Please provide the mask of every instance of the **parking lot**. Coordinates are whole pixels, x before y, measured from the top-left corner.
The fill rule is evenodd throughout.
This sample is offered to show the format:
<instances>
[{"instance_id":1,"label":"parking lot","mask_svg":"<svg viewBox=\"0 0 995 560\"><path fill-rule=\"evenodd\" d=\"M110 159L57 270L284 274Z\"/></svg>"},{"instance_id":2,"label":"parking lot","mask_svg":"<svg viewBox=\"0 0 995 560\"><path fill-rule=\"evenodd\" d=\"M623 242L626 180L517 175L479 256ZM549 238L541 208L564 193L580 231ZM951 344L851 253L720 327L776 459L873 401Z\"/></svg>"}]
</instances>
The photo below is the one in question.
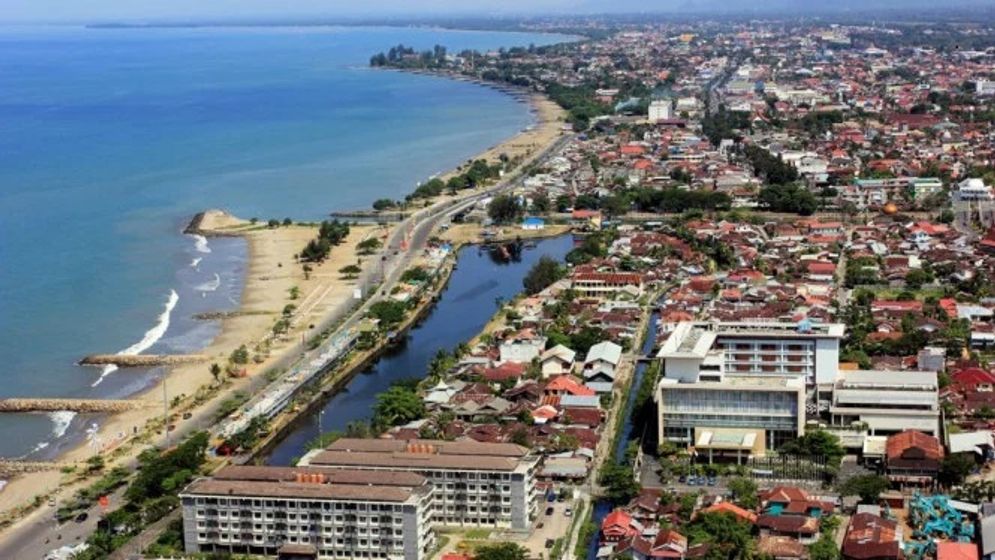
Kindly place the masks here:
<instances>
[{"instance_id":1,"label":"parking lot","mask_svg":"<svg viewBox=\"0 0 995 560\"><path fill-rule=\"evenodd\" d=\"M540 506L539 516L535 528L530 537L520 543L530 550L531 557L538 558L540 554L548 558L550 549L546 547L547 541L551 548L552 542L559 538L567 539L570 526L576 513L573 501L555 502L549 502L543 501ZM552 507L552 513L547 515L548 509ZM570 508L570 515L566 513Z\"/></svg>"}]
</instances>

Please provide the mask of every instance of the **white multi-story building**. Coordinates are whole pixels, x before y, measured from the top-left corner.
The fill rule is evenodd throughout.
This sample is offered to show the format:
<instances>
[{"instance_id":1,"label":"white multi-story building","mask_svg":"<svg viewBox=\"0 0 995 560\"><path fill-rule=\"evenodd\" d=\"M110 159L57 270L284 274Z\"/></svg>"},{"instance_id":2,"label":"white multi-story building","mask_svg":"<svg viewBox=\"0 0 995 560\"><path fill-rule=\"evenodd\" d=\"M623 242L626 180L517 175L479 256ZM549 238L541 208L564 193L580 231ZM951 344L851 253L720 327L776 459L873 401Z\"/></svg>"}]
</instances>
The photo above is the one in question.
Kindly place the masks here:
<instances>
[{"instance_id":1,"label":"white multi-story building","mask_svg":"<svg viewBox=\"0 0 995 560\"><path fill-rule=\"evenodd\" d=\"M722 353L704 354L710 365L720 360L724 373L750 375L778 375L801 376L807 385L833 383L838 375L839 343L844 334L844 324L821 324L804 321L800 323L767 321L747 321L743 322L685 322L678 325L675 332L657 354L663 359L677 347L686 347L694 340L694 346L700 349L722 351ZM680 367L675 359L665 359L666 367ZM687 364L692 370L697 366Z\"/></svg>"},{"instance_id":2,"label":"white multi-story building","mask_svg":"<svg viewBox=\"0 0 995 560\"><path fill-rule=\"evenodd\" d=\"M428 558L434 540L431 522L433 488L423 476L409 472L373 473L366 471L334 471L289 467L226 467L210 478L198 478L181 492L185 549L187 553L220 553L328 559L337 558L361 558L403 560L422 560Z\"/></svg>"},{"instance_id":3,"label":"white multi-story building","mask_svg":"<svg viewBox=\"0 0 995 560\"><path fill-rule=\"evenodd\" d=\"M670 120L672 117L672 104L670 99L664 99L660 100L655 100L651 102L648 108L648 120L653 123Z\"/></svg>"},{"instance_id":4,"label":"white multi-story building","mask_svg":"<svg viewBox=\"0 0 995 560\"><path fill-rule=\"evenodd\" d=\"M982 179L978 178L970 178L962 180L958 185L956 196L959 201L990 201L994 199L991 186L986 185Z\"/></svg>"},{"instance_id":5,"label":"white multi-story building","mask_svg":"<svg viewBox=\"0 0 995 560\"><path fill-rule=\"evenodd\" d=\"M915 430L939 437L940 418L937 373L929 371L844 371L833 387L832 403L830 409L832 424L845 427L857 422L865 424L869 435L887 435L909 430Z\"/></svg>"},{"instance_id":6,"label":"white multi-story building","mask_svg":"<svg viewBox=\"0 0 995 560\"><path fill-rule=\"evenodd\" d=\"M787 373L780 371L741 373L742 364L727 360L727 350L719 343L719 334L712 324L681 322L660 349L658 356L662 361L662 375L655 394L659 417L659 441L671 441L694 446L699 453L707 451L710 457L715 453L734 453L738 457L760 455L804 433L806 394L806 372Z\"/></svg>"},{"instance_id":7,"label":"white multi-story building","mask_svg":"<svg viewBox=\"0 0 995 560\"><path fill-rule=\"evenodd\" d=\"M362 439L343 438L336 441L326 449L313 451L305 456L299 464L327 469L415 472L426 477L434 487L432 517L434 524L445 526L480 526L527 530L537 515L540 500L535 480L541 459L524 447L512 444L465 441Z\"/></svg>"}]
</instances>

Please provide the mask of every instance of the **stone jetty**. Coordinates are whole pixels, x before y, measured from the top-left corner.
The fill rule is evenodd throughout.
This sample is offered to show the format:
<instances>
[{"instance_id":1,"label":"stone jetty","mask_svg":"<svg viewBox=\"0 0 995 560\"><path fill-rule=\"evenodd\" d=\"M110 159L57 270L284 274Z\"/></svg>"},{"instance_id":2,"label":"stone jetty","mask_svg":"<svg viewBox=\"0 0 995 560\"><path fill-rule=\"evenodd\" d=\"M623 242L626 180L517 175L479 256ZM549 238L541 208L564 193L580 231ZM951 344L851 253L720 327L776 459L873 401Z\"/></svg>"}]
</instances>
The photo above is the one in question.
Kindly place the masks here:
<instances>
[{"instance_id":1,"label":"stone jetty","mask_svg":"<svg viewBox=\"0 0 995 560\"><path fill-rule=\"evenodd\" d=\"M139 400L91 399L37 398L9 398L0 400L0 413L29 412L43 412L70 411L84 413L116 413L152 405L151 403Z\"/></svg>"},{"instance_id":2,"label":"stone jetty","mask_svg":"<svg viewBox=\"0 0 995 560\"><path fill-rule=\"evenodd\" d=\"M116 365L120 367L144 367L167 366L204 362L208 360L208 356L195 354L173 355L157 355L153 354L133 355L105 354L97 354L84 357L80 362L81 365Z\"/></svg>"}]
</instances>

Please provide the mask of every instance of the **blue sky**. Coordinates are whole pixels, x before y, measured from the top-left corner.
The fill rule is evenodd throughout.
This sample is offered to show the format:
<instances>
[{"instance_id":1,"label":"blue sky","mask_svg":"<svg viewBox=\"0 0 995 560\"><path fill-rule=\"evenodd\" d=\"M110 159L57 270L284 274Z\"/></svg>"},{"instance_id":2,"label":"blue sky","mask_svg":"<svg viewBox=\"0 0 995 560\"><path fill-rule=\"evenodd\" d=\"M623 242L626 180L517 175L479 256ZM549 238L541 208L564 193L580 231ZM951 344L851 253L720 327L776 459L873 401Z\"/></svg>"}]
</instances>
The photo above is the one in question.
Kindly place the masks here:
<instances>
[{"instance_id":1,"label":"blue sky","mask_svg":"<svg viewBox=\"0 0 995 560\"><path fill-rule=\"evenodd\" d=\"M250 18L347 17L382 17L395 16L569 14L619 12L660 12L740 11L758 9L771 13L784 11L801 12L808 8L846 10L856 8L906 8L935 7L935 2L928 0L839 0L832 2L821 0L485 0L368 0L362 3L351 0L0 0L0 21L140 21ZM955 5L991 6L991 0L954 0Z\"/></svg>"}]
</instances>

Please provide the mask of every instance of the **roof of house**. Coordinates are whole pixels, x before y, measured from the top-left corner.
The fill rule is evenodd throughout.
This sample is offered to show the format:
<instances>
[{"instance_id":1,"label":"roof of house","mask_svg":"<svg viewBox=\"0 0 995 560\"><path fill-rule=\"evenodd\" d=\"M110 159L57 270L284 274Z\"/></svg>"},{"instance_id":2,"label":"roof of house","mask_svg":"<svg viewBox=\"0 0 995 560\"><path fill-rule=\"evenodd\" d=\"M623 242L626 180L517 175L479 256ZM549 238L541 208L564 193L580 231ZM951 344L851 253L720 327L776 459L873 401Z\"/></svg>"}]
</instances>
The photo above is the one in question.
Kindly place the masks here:
<instances>
[{"instance_id":1,"label":"roof of house","mask_svg":"<svg viewBox=\"0 0 995 560\"><path fill-rule=\"evenodd\" d=\"M757 519L757 525L762 528L782 533L802 534L813 535L819 531L820 524L818 518L801 515L760 515Z\"/></svg>"},{"instance_id":2,"label":"roof of house","mask_svg":"<svg viewBox=\"0 0 995 560\"><path fill-rule=\"evenodd\" d=\"M973 543L965 543L949 541L941 541L937 543L936 556L937 560L978 560L979 556L979 552L977 544Z\"/></svg>"},{"instance_id":3,"label":"roof of house","mask_svg":"<svg viewBox=\"0 0 995 560\"><path fill-rule=\"evenodd\" d=\"M807 548L795 539L787 536L777 536L769 535L760 537L757 546L757 551L762 555L777 558L803 558L807 556Z\"/></svg>"},{"instance_id":4,"label":"roof of house","mask_svg":"<svg viewBox=\"0 0 995 560\"><path fill-rule=\"evenodd\" d=\"M585 363L590 363L596 361L605 361L612 364L617 365L621 359L622 347L610 341L603 341L591 346L586 356Z\"/></svg>"},{"instance_id":5,"label":"roof of house","mask_svg":"<svg viewBox=\"0 0 995 560\"><path fill-rule=\"evenodd\" d=\"M886 447L886 454L889 460L904 459L916 459L939 460L943 458L944 454L943 448L937 438L915 430L907 430L888 437ZM922 454L916 452L914 456L909 456L910 450L920 450Z\"/></svg>"},{"instance_id":6,"label":"roof of house","mask_svg":"<svg viewBox=\"0 0 995 560\"><path fill-rule=\"evenodd\" d=\"M842 552L845 557L860 560L882 558L901 558L901 548L898 540L897 525L894 521L887 520L879 516L867 513L859 513L852 516L843 543Z\"/></svg>"},{"instance_id":7,"label":"roof of house","mask_svg":"<svg viewBox=\"0 0 995 560\"><path fill-rule=\"evenodd\" d=\"M591 389L584 386L570 375L559 375L551 378L544 389L548 392L556 392L563 391L571 395L586 396L593 396L597 393Z\"/></svg>"},{"instance_id":8,"label":"roof of house","mask_svg":"<svg viewBox=\"0 0 995 560\"><path fill-rule=\"evenodd\" d=\"M729 513L739 518L752 524L757 522L757 514L747 510L727 501L722 501L702 510L704 513Z\"/></svg>"}]
</instances>

